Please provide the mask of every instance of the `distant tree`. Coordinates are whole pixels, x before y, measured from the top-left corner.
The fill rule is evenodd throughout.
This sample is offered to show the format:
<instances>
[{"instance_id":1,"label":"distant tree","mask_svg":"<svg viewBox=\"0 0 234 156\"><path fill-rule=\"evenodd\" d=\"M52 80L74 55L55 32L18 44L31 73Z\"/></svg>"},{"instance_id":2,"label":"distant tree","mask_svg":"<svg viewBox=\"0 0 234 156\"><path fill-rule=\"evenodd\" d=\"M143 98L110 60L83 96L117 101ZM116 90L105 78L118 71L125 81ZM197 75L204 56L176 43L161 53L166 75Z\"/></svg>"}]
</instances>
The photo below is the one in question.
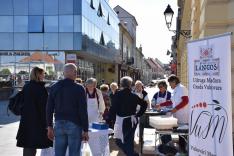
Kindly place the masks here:
<instances>
[{"instance_id":1,"label":"distant tree","mask_svg":"<svg viewBox=\"0 0 234 156\"><path fill-rule=\"evenodd\" d=\"M55 72L50 70L51 71L46 72L45 79L50 80L54 80L55 78L56 73Z\"/></svg>"},{"instance_id":2,"label":"distant tree","mask_svg":"<svg viewBox=\"0 0 234 156\"><path fill-rule=\"evenodd\" d=\"M9 69L2 69L0 72L1 75L10 75L11 73Z\"/></svg>"},{"instance_id":3,"label":"distant tree","mask_svg":"<svg viewBox=\"0 0 234 156\"><path fill-rule=\"evenodd\" d=\"M29 74L27 71L20 71L18 74L22 75Z\"/></svg>"},{"instance_id":4,"label":"distant tree","mask_svg":"<svg viewBox=\"0 0 234 156\"><path fill-rule=\"evenodd\" d=\"M55 75L55 72L50 70L48 73L48 75L52 75L51 76Z\"/></svg>"}]
</instances>

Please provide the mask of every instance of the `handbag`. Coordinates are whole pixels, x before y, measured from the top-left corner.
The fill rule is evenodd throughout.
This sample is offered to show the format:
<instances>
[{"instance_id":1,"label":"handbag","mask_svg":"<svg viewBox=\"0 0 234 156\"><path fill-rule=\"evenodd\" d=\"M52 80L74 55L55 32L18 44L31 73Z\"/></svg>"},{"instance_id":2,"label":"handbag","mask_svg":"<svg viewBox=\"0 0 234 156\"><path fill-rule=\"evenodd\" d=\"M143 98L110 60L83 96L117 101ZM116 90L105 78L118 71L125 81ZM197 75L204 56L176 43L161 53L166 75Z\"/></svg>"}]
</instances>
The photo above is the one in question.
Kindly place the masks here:
<instances>
[{"instance_id":1,"label":"handbag","mask_svg":"<svg viewBox=\"0 0 234 156\"><path fill-rule=\"evenodd\" d=\"M18 91L16 94L12 95L9 99L9 103L7 109L7 113L9 116L8 110L10 110L13 114L17 116L21 115L24 104L24 98L23 89L22 91Z\"/></svg>"},{"instance_id":2,"label":"handbag","mask_svg":"<svg viewBox=\"0 0 234 156\"><path fill-rule=\"evenodd\" d=\"M92 153L92 152L88 143L89 142L82 142L81 148L81 152L80 156L93 156Z\"/></svg>"}]
</instances>

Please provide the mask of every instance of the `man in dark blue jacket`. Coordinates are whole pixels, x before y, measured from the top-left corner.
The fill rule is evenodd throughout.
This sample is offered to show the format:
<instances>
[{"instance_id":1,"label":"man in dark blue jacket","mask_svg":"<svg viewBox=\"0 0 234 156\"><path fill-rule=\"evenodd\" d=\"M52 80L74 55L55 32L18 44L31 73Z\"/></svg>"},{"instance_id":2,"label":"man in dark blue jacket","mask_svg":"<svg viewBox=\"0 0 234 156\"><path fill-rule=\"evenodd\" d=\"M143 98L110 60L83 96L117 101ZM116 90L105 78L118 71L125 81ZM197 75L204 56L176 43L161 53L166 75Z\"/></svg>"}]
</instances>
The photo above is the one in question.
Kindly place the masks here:
<instances>
[{"instance_id":1,"label":"man in dark blue jacket","mask_svg":"<svg viewBox=\"0 0 234 156\"><path fill-rule=\"evenodd\" d=\"M46 113L47 111L48 138L53 140L55 136L55 156L65 156L67 145L69 148L69 156L79 156L80 154L81 138L83 137L84 140L88 140L88 123L87 106L85 92L84 88L80 85L75 82L77 74L77 67L73 64L68 63L64 67L64 75L65 79L58 82L51 87L50 93L48 99ZM53 130L53 114L55 114L55 124Z\"/></svg>"}]
</instances>

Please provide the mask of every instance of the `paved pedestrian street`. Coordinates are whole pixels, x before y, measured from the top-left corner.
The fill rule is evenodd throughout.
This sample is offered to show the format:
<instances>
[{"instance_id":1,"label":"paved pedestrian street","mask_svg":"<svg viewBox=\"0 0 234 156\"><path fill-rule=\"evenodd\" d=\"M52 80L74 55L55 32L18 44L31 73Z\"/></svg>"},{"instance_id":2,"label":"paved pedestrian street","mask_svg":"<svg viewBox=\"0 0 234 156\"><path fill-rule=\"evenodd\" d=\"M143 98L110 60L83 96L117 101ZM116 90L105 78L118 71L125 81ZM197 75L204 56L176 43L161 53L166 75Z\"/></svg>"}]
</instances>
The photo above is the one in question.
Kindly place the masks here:
<instances>
[{"instance_id":1,"label":"paved pedestrian street","mask_svg":"<svg viewBox=\"0 0 234 156\"><path fill-rule=\"evenodd\" d=\"M0 126L0 139L1 137L0 146L0 155L3 156L17 156L22 155L22 148L20 148L16 147L16 139L15 139L18 127L18 123L20 122L16 122L12 123L3 125Z\"/></svg>"},{"instance_id":2,"label":"paved pedestrian street","mask_svg":"<svg viewBox=\"0 0 234 156\"><path fill-rule=\"evenodd\" d=\"M16 147L16 136L18 128L19 122L19 117L15 116L9 112L10 113L8 116L7 111L7 101L0 101L0 139L1 137L0 144L0 156L21 156L22 154L22 148ZM114 139L110 139L110 152L111 152L110 156L124 156L124 155L115 144ZM150 131L147 132L146 130L145 138L148 140L144 141L148 143L153 141L151 139L155 137L149 134ZM152 149L155 149L147 145L143 148L145 149L144 152L147 153L153 153ZM139 151L139 146L137 136L135 141L137 144L135 145L136 149L136 151ZM40 150L37 151L37 156L40 156ZM155 143L151 143L151 145L153 144ZM151 133L152 135L152 130ZM146 155L149 156L151 155Z\"/></svg>"},{"instance_id":3,"label":"paved pedestrian street","mask_svg":"<svg viewBox=\"0 0 234 156\"><path fill-rule=\"evenodd\" d=\"M22 155L22 149L16 147L16 135L18 127L19 122L19 117L15 116L9 112L9 115L7 112L7 101L0 101L0 139L1 137L0 144L0 155L3 156L17 156Z\"/></svg>"},{"instance_id":4,"label":"paved pedestrian street","mask_svg":"<svg viewBox=\"0 0 234 156\"><path fill-rule=\"evenodd\" d=\"M18 156L22 155L22 148L20 148L16 147L16 139L15 139L18 127L19 122L16 122L8 124L0 125L0 139L1 137L0 146L0 155L3 156ZM124 156L124 155L115 144L113 139L110 139L110 146L111 156ZM152 153L152 149L154 148L145 146L145 153ZM140 145L136 144L136 150L140 151L139 150L139 146ZM37 156L40 156L40 150L37 151ZM150 140L150 136L148 133L148 143ZM150 154L147 154L147 156L150 156ZM147 135L146 133L145 137ZM151 137L152 139L152 136Z\"/></svg>"}]
</instances>

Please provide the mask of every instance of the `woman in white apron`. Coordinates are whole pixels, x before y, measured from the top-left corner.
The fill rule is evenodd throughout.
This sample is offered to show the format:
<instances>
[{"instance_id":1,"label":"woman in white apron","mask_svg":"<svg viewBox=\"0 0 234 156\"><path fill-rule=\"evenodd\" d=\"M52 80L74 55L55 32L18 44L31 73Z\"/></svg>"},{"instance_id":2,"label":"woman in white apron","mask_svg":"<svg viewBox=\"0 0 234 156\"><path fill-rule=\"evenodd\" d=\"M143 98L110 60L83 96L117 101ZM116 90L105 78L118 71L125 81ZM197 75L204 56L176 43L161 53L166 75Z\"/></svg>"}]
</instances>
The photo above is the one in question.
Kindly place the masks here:
<instances>
[{"instance_id":1,"label":"woman in white apron","mask_svg":"<svg viewBox=\"0 0 234 156\"><path fill-rule=\"evenodd\" d=\"M154 94L151 104L153 108L154 107L158 104L163 103L167 101L170 101L171 99L171 92L167 91L167 85L165 81L161 81L157 83L159 90L157 93ZM161 140L162 144L166 144L170 141L172 140L171 135L163 135L161 138ZM171 106L164 106L160 109L167 111L167 109L169 109L173 107Z\"/></svg>"},{"instance_id":2,"label":"woman in white apron","mask_svg":"<svg viewBox=\"0 0 234 156\"><path fill-rule=\"evenodd\" d=\"M181 84L179 79L177 76L173 75L171 75L168 79L168 81L171 87L174 91L172 97L171 96L171 101L167 101L158 105L163 106L167 106L171 104L173 105L173 108L171 112L173 113L174 117L176 117L178 119L178 123L181 124L188 124L189 119L188 98L188 92L186 88ZM186 143L184 139L181 137L179 137L179 144L182 152L185 152Z\"/></svg>"},{"instance_id":3,"label":"woman in white apron","mask_svg":"<svg viewBox=\"0 0 234 156\"><path fill-rule=\"evenodd\" d=\"M167 101L170 101L171 99L171 92L167 91L167 85L165 81L161 81L157 83L159 84L158 85L159 91L158 92L154 94L151 104L153 108L157 106L156 105L163 103ZM161 109L172 108L171 104L168 106L162 106L163 108Z\"/></svg>"},{"instance_id":4,"label":"woman in white apron","mask_svg":"<svg viewBox=\"0 0 234 156\"><path fill-rule=\"evenodd\" d=\"M145 111L147 107L147 103L143 100L141 99L131 91L132 79L128 76L121 78L121 79L120 83L122 88L120 91L116 92L114 96L113 97L113 101L112 105L110 109L110 116L112 119L116 117L116 121L114 127L114 138L116 139L116 143L123 151L127 156L137 156L139 155L135 152L134 151L134 137L135 131L137 124L137 118L144 114ZM137 105L141 105L139 111L136 111Z\"/></svg>"},{"instance_id":5,"label":"woman in white apron","mask_svg":"<svg viewBox=\"0 0 234 156\"><path fill-rule=\"evenodd\" d=\"M96 87L96 79L92 78L88 78L86 82L86 87L87 105L88 117L89 121L89 125L91 126L93 122L97 122L102 121L102 116L104 112L105 108L105 104L103 98L102 92L98 89Z\"/></svg>"}]
</instances>

